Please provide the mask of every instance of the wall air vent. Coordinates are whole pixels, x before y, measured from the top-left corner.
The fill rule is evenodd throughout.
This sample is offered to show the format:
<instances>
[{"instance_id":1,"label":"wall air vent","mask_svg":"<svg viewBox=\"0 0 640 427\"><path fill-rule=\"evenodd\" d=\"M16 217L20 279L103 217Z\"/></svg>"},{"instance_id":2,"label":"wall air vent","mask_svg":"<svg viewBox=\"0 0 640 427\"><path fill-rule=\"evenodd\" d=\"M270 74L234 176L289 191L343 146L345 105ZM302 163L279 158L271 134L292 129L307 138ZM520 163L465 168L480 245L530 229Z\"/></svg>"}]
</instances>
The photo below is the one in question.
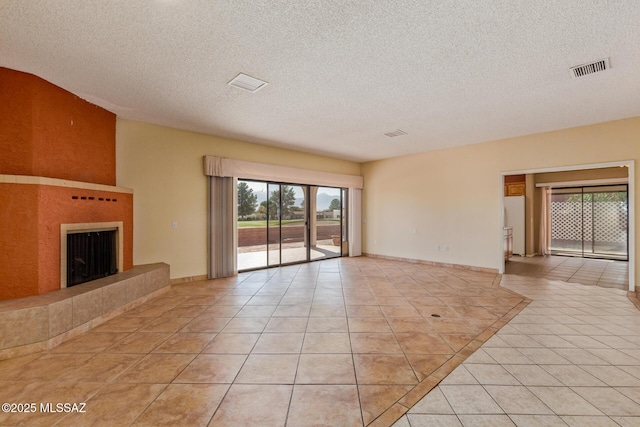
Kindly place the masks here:
<instances>
[{"instance_id":1,"label":"wall air vent","mask_svg":"<svg viewBox=\"0 0 640 427\"><path fill-rule=\"evenodd\" d=\"M388 137L396 137L404 135L407 135L407 132L403 131L398 129L398 130L386 133L384 135Z\"/></svg>"},{"instance_id":2,"label":"wall air vent","mask_svg":"<svg viewBox=\"0 0 640 427\"><path fill-rule=\"evenodd\" d=\"M230 81L227 83L231 86L245 90L251 92L255 92L261 88L267 85L268 83L259 79L249 76L243 73L240 73Z\"/></svg>"},{"instance_id":3,"label":"wall air vent","mask_svg":"<svg viewBox=\"0 0 640 427\"><path fill-rule=\"evenodd\" d=\"M594 62L573 67L570 68L571 75L575 78L581 77L598 72L604 71L610 68L608 57Z\"/></svg>"}]
</instances>

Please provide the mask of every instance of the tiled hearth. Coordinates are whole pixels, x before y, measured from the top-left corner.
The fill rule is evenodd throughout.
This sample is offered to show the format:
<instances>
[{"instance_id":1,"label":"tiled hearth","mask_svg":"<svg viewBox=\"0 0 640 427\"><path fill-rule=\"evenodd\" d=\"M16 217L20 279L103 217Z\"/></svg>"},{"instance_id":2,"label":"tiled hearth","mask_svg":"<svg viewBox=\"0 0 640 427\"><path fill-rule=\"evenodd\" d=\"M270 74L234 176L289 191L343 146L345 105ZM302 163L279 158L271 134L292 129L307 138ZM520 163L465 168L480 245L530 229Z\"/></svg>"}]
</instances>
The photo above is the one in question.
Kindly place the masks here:
<instances>
[{"instance_id":1,"label":"tiled hearth","mask_svg":"<svg viewBox=\"0 0 640 427\"><path fill-rule=\"evenodd\" d=\"M48 349L84 332L166 290L169 283L169 265L161 263L137 266L127 271L101 279L41 295L13 300L0 301L0 360L12 356Z\"/></svg>"},{"instance_id":2,"label":"tiled hearth","mask_svg":"<svg viewBox=\"0 0 640 427\"><path fill-rule=\"evenodd\" d=\"M0 424L78 425L249 425L330 426L390 425L529 303L527 299L498 285L500 277L495 274L362 257L336 259L295 266L244 273L237 277L172 285L168 292L133 309L52 350L0 362L0 401L87 402L85 414L0 414Z\"/></svg>"}]
</instances>

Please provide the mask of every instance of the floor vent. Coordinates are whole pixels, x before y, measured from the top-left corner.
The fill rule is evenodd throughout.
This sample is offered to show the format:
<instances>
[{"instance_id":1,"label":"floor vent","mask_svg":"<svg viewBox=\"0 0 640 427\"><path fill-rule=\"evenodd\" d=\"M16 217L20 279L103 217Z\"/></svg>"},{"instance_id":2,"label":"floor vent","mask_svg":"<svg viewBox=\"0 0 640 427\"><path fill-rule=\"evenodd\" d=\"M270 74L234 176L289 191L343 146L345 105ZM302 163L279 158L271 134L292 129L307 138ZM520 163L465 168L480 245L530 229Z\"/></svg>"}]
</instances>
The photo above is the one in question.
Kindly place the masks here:
<instances>
[{"instance_id":1,"label":"floor vent","mask_svg":"<svg viewBox=\"0 0 640 427\"><path fill-rule=\"evenodd\" d=\"M581 77L598 72L604 71L610 68L608 57L594 62L573 67L570 68L571 75L575 78Z\"/></svg>"}]
</instances>

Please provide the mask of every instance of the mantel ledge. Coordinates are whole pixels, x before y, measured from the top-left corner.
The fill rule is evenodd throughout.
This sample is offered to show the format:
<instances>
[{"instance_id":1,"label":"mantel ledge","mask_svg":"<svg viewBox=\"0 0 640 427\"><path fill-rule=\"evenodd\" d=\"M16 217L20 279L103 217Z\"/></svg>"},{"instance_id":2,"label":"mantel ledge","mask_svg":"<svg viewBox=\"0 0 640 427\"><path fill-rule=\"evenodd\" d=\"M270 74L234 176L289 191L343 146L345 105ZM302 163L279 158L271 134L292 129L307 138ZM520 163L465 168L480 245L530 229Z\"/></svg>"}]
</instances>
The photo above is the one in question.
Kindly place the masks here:
<instances>
[{"instance_id":1,"label":"mantel ledge","mask_svg":"<svg viewBox=\"0 0 640 427\"><path fill-rule=\"evenodd\" d=\"M103 191L127 194L133 194L133 189L115 186L62 179L24 175L16 175L0 174L0 183L35 185L42 185L90 190Z\"/></svg>"}]
</instances>

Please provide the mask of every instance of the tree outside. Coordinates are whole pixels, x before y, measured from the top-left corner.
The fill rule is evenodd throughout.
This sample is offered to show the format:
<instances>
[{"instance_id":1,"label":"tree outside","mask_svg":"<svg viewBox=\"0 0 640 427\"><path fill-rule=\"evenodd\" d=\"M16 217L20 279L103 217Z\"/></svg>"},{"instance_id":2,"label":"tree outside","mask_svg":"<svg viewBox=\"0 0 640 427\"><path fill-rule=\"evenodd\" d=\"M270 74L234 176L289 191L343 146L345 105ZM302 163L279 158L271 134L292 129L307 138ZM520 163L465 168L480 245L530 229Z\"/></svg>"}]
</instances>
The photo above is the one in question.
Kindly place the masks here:
<instances>
[{"instance_id":1,"label":"tree outside","mask_svg":"<svg viewBox=\"0 0 640 427\"><path fill-rule=\"evenodd\" d=\"M572 194L566 197L566 202L627 202L627 191L602 192L590 193L580 193Z\"/></svg>"},{"instance_id":2,"label":"tree outside","mask_svg":"<svg viewBox=\"0 0 640 427\"><path fill-rule=\"evenodd\" d=\"M272 196L269 200L264 201L260 203L259 212L264 214L265 218L268 212L269 219L272 220L277 217L277 198L273 202L273 193Z\"/></svg>"},{"instance_id":3,"label":"tree outside","mask_svg":"<svg viewBox=\"0 0 640 427\"><path fill-rule=\"evenodd\" d=\"M292 208L294 207L296 198L294 189L290 186L286 185L281 185L281 191L276 190L272 192L269 200L270 210L270 215L275 216L273 210L281 203L281 218L285 220L285 217L290 216L292 212Z\"/></svg>"},{"instance_id":4,"label":"tree outside","mask_svg":"<svg viewBox=\"0 0 640 427\"><path fill-rule=\"evenodd\" d=\"M238 216L239 214L243 220L246 216L254 214L258 205L257 202L257 195L254 194L252 189L250 188L246 182L238 182Z\"/></svg>"},{"instance_id":5,"label":"tree outside","mask_svg":"<svg viewBox=\"0 0 640 427\"><path fill-rule=\"evenodd\" d=\"M341 208L340 205L340 201L338 198L334 198L330 203L328 209L333 211L334 210L338 210Z\"/></svg>"},{"instance_id":6,"label":"tree outside","mask_svg":"<svg viewBox=\"0 0 640 427\"><path fill-rule=\"evenodd\" d=\"M260 219L266 219L267 215L267 210L266 206L267 202L265 201L266 202L262 202L258 208L258 212L257 210Z\"/></svg>"}]
</instances>

